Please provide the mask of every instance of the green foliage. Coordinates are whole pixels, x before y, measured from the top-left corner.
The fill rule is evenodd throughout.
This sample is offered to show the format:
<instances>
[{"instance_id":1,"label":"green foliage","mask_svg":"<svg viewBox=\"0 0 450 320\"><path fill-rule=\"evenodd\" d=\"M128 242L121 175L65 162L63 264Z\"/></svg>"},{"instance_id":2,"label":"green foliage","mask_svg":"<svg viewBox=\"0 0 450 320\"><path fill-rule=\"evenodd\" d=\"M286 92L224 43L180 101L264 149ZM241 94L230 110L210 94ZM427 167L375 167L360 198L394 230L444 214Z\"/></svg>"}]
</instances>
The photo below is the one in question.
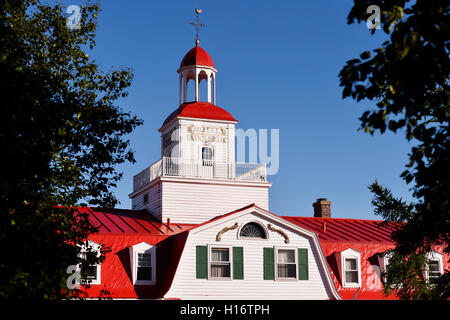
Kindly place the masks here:
<instances>
[{"instance_id":1,"label":"green foliage","mask_svg":"<svg viewBox=\"0 0 450 320\"><path fill-rule=\"evenodd\" d=\"M77 263L78 245L82 244L89 234L96 231L89 221L86 214L79 211L76 206L94 205L112 208L117 202L111 190L123 175L115 170L115 166L126 161L134 161L133 153L128 147L129 141L123 138L142 122L116 106L117 100L127 96L126 88L131 85L132 75L129 69L114 70L105 74L87 54L95 45L95 35L99 5L82 5L80 29L69 30L66 25L65 7L46 5L37 0L7 0L0 3L0 94L2 107L0 121L0 146L3 153L0 186L0 297L51 299L71 296L66 290L67 266ZM100 258L93 254L86 256L90 263L103 259L107 251L105 247Z\"/></svg>"},{"instance_id":2,"label":"green foliage","mask_svg":"<svg viewBox=\"0 0 450 320\"><path fill-rule=\"evenodd\" d=\"M446 299L450 297L450 274L447 270L435 283L430 283L424 276L425 270L429 264L426 254L433 245L440 244L446 244L440 239L436 239L432 241L428 239L423 239L424 244L419 248L414 251L406 252L401 245L409 240L404 236L409 236L411 231L408 227L408 222L405 229L404 223L416 218L420 213L415 211L415 203L407 203L401 199L394 198L390 190L375 182L368 187L374 196L372 202L375 209L375 214L381 215L387 224L393 224L394 228L392 235L393 239L398 245L395 249L385 253L389 258L389 262L385 276L384 289L384 294L389 295L395 293L403 299Z\"/></svg>"},{"instance_id":3,"label":"green foliage","mask_svg":"<svg viewBox=\"0 0 450 320\"><path fill-rule=\"evenodd\" d=\"M344 98L350 97L358 101L373 101L377 107L365 111L360 118L362 130L371 134L378 132L383 133L387 130L394 132L403 131L406 139L414 144L409 155L410 161L401 175L408 184L412 183L412 190L417 202L410 204L395 200L378 186L372 185L372 190L375 195L376 212L389 221L405 221L404 227L396 233L395 239L397 243L396 252L405 258L417 252L429 252L433 244L442 244L445 248L446 252L450 252L448 238L450 234L449 205L450 194L449 127L450 108L449 77L450 67L449 54L450 46L448 34L450 34L449 3L443 0L418 0L412 3L406 0L356 0L348 16L348 23L365 22L369 15L365 12L369 5L378 5L381 10L381 29L389 36L389 40L370 52L363 52L358 59L349 60L340 72L339 76ZM412 295L406 294L406 298L425 296L418 294ZM396 281L400 284L402 279L397 276ZM416 290L423 288L417 284ZM370 33L378 32L375 28Z\"/></svg>"}]
</instances>

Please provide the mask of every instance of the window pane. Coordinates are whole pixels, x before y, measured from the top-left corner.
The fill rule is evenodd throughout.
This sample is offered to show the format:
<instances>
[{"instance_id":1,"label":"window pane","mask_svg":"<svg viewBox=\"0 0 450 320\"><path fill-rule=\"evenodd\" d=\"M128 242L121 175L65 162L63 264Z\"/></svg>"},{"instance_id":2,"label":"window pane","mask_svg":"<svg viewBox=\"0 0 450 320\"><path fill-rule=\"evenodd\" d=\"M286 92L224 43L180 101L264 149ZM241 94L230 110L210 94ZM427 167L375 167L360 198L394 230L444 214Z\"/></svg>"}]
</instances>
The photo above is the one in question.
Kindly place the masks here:
<instances>
[{"instance_id":1,"label":"window pane","mask_svg":"<svg viewBox=\"0 0 450 320\"><path fill-rule=\"evenodd\" d=\"M296 264L278 264L278 277L281 278L296 278Z\"/></svg>"},{"instance_id":2,"label":"window pane","mask_svg":"<svg viewBox=\"0 0 450 320\"><path fill-rule=\"evenodd\" d=\"M430 260L429 267L430 272L439 272L439 261L435 260L431 261Z\"/></svg>"},{"instance_id":3,"label":"window pane","mask_svg":"<svg viewBox=\"0 0 450 320\"><path fill-rule=\"evenodd\" d=\"M357 263L356 259L347 259L345 260L346 264L346 270L357 270Z\"/></svg>"},{"instance_id":4,"label":"window pane","mask_svg":"<svg viewBox=\"0 0 450 320\"><path fill-rule=\"evenodd\" d=\"M278 262L281 263L295 263L295 251L293 250L278 250Z\"/></svg>"},{"instance_id":5,"label":"window pane","mask_svg":"<svg viewBox=\"0 0 450 320\"><path fill-rule=\"evenodd\" d=\"M212 166L213 164L213 152L212 148L208 147L203 147L202 150L202 154L203 166Z\"/></svg>"},{"instance_id":6,"label":"window pane","mask_svg":"<svg viewBox=\"0 0 450 320\"><path fill-rule=\"evenodd\" d=\"M152 279L152 268L150 267L138 267L137 274L137 280L147 280L151 281Z\"/></svg>"},{"instance_id":7,"label":"window pane","mask_svg":"<svg viewBox=\"0 0 450 320\"><path fill-rule=\"evenodd\" d=\"M93 265L95 266L90 266L86 267L83 273L84 273L86 279L95 280L97 279L97 266Z\"/></svg>"},{"instance_id":8,"label":"window pane","mask_svg":"<svg viewBox=\"0 0 450 320\"><path fill-rule=\"evenodd\" d=\"M230 264L211 264L211 277L216 278L230 278L231 275L231 271Z\"/></svg>"},{"instance_id":9,"label":"window pane","mask_svg":"<svg viewBox=\"0 0 450 320\"><path fill-rule=\"evenodd\" d=\"M151 265L151 254L138 253L138 266L141 267L150 267Z\"/></svg>"},{"instance_id":10,"label":"window pane","mask_svg":"<svg viewBox=\"0 0 450 320\"><path fill-rule=\"evenodd\" d=\"M229 262L229 249L227 248L222 248L218 249L212 249L212 256L211 260L214 261Z\"/></svg>"},{"instance_id":11,"label":"window pane","mask_svg":"<svg viewBox=\"0 0 450 320\"><path fill-rule=\"evenodd\" d=\"M358 283L358 272L356 271L346 271L345 275L346 277L346 282L349 283Z\"/></svg>"},{"instance_id":12,"label":"window pane","mask_svg":"<svg viewBox=\"0 0 450 320\"><path fill-rule=\"evenodd\" d=\"M428 268L429 268L428 276L429 280L431 283L435 283L437 279L441 276L439 265L439 261L437 260L432 260L434 261L430 261Z\"/></svg>"},{"instance_id":13,"label":"window pane","mask_svg":"<svg viewBox=\"0 0 450 320\"><path fill-rule=\"evenodd\" d=\"M207 147L203 147L205 148L202 148L202 159L205 160L212 160L212 148Z\"/></svg>"}]
</instances>

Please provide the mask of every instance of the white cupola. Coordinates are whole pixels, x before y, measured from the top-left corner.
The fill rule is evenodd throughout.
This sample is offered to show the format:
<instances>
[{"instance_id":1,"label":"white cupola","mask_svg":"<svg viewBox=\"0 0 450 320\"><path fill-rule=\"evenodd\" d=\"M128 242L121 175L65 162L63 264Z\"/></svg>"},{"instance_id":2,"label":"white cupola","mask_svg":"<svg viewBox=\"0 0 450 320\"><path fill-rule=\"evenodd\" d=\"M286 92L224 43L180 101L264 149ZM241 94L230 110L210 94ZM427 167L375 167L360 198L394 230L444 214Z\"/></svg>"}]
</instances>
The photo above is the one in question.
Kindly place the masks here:
<instances>
[{"instance_id":1,"label":"white cupola","mask_svg":"<svg viewBox=\"0 0 450 320\"><path fill-rule=\"evenodd\" d=\"M216 76L217 70L210 55L200 47L197 34L196 44L184 57L177 71L179 75L179 106L165 120L159 130L161 134L161 158L135 176L133 180L133 191L130 195L133 209L145 209L158 220L188 223L201 223L219 215L253 203L264 209L269 210L268 191L272 183L267 181L266 165L262 163L239 163L235 161L235 127L237 120L226 110L216 105ZM189 81L194 81L194 101L188 101ZM202 81L206 81L206 93L200 91ZM197 31L199 26L197 9ZM206 97L201 102L200 96Z\"/></svg>"},{"instance_id":2,"label":"white cupola","mask_svg":"<svg viewBox=\"0 0 450 320\"><path fill-rule=\"evenodd\" d=\"M181 63L180 67L177 71L179 74L179 101L180 105L188 102L188 83L190 80L194 81L194 88L195 92L194 97L194 101L196 102L200 101L200 85L202 81L207 81L207 97L206 102L214 104L216 103L215 80L216 70L212 59L206 51L200 47L197 40L196 46L187 53Z\"/></svg>"}]
</instances>

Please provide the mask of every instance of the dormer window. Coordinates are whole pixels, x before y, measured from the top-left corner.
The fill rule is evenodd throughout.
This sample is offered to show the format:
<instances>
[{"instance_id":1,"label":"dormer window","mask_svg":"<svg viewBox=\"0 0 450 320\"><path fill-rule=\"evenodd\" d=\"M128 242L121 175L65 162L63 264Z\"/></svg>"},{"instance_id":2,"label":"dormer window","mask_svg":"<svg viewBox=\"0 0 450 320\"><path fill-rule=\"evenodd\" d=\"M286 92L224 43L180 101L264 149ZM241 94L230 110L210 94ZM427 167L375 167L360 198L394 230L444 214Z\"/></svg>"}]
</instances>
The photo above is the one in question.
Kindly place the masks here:
<instances>
[{"instance_id":1,"label":"dormer window","mask_svg":"<svg viewBox=\"0 0 450 320\"><path fill-rule=\"evenodd\" d=\"M440 278L443 273L443 266L442 261L443 256L441 253L434 251L427 253L426 257L428 260L427 264L425 268L425 277L428 281L429 283L434 284Z\"/></svg>"},{"instance_id":2,"label":"dormer window","mask_svg":"<svg viewBox=\"0 0 450 320\"><path fill-rule=\"evenodd\" d=\"M152 285L156 283L156 267L155 263L156 259L156 248L145 242L143 242L130 247L130 262L132 270L132 281L134 285Z\"/></svg>"},{"instance_id":3,"label":"dormer window","mask_svg":"<svg viewBox=\"0 0 450 320\"><path fill-rule=\"evenodd\" d=\"M337 258L340 266L340 274L342 282L343 287L361 287L361 263L360 252L353 249L349 248L337 254Z\"/></svg>"},{"instance_id":4,"label":"dormer window","mask_svg":"<svg viewBox=\"0 0 450 320\"><path fill-rule=\"evenodd\" d=\"M385 251L387 252L379 253L377 256L378 260L378 264L380 272L379 276L382 282L385 283L386 281L387 268L389 264L393 254L391 251Z\"/></svg>"},{"instance_id":5,"label":"dormer window","mask_svg":"<svg viewBox=\"0 0 450 320\"><path fill-rule=\"evenodd\" d=\"M83 268L82 277L82 283L91 284L101 284L101 264L92 264ZM92 241L88 241L82 245L80 249L79 258L86 260L90 252L95 253L96 257L100 257L101 253L101 245ZM77 269L80 273L81 269L81 264L77 264Z\"/></svg>"}]
</instances>

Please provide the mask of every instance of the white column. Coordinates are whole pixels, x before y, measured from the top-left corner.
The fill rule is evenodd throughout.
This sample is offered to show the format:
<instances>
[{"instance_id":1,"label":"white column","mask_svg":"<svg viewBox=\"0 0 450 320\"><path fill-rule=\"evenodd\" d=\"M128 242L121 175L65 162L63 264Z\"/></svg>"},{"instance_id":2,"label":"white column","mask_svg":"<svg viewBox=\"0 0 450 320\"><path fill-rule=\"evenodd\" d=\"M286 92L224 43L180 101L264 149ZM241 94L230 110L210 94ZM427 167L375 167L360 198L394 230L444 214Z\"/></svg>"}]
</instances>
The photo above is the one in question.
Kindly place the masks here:
<instances>
[{"instance_id":1,"label":"white column","mask_svg":"<svg viewBox=\"0 0 450 320\"><path fill-rule=\"evenodd\" d=\"M213 77L213 104L216 105L216 89L215 74Z\"/></svg>"},{"instance_id":2,"label":"white column","mask_svg":"<svg viewBox=\"0 0 450 320\"><path fill-rule=\"evenodd\" d=\"M207 73L207 80L206 78L207 84L207 100L210 104L211 102L211 73L210 71L208 75Z\"/></svg>"},{"instance_id":3,"label":"white column","mask_svg":"<svg viewBox=\"0 0 450 320\"><path fill-rule=\"evenodd\" d=\"M186 103L187 97L187 80L188 82L186 75L183 75L183 103Z\"/></svg>"},{"instance_id":4,"label":"white column","mask_svg":"<svg viewBox=\"0 0 450 320\"><path fill-rule=\"evenodd\" d=\"M199 101L199 78L198 80L199 73L197 67L195 70L195 100L196 102Z\"/></svg>"},{"instance_id":5,"label":"white column","mask_svg":"<svg viewBox=\"0 0 450 320\"><path fill-rule=\"evenodd\" d=\"M181 106L182 102L182 74L180 71L179 82L179 103Z\"/></svg>"}]
</instances>

